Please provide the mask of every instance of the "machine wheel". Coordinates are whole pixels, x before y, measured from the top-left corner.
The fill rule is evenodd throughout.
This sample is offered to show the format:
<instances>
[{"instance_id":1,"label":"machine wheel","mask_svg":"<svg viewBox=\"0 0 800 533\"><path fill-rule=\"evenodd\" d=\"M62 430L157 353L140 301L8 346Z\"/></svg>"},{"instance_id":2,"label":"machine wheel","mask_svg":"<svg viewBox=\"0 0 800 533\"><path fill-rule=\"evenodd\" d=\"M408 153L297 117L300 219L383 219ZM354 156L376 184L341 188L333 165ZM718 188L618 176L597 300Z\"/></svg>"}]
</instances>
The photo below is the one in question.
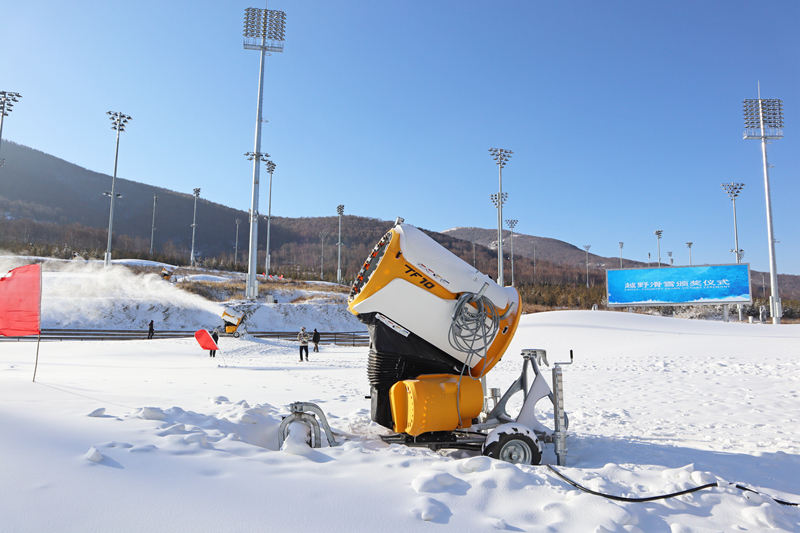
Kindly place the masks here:
<instances>
[{"instance_id":1,"label":"machine wheel","mask_svg":"<svg viewBox=\"0 0 800 533\"><path fill-rule=\"evenodd\" d=\"M538 465L541 461L541 445L533 431L524 426L517 424L504 424L496 428L489 434L482 450L483 455L515 464Z\"/></svg>"},{"instance_id":2,"label":"machine wheel","mask_svg":"<svg viewBox=\"0 0 800 533\"><path fill-rule=\"evenodd\" d=\"M233 334L232 334L234 338L239 338L240 336L240 335L239 331L234 331Z\"/></svg>"}]
</instances>

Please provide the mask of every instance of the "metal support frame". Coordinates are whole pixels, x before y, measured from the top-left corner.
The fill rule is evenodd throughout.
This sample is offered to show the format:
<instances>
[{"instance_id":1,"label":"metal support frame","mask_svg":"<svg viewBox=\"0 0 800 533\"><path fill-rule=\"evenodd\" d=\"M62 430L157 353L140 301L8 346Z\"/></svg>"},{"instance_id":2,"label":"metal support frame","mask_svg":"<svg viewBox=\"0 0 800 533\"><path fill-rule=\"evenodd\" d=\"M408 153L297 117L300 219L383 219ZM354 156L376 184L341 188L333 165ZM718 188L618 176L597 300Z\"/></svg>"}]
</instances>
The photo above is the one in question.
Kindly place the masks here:
<instances>
[{"instance_id":1,"label":"metal support frame","mask_svg":"<svg viewBox=\"0 0 800 533\"><path fill-rule=\"evenodd\" d=\"M323 412L316 404L308 402L295 402L289 405L291 414L284 418L279 428L279 449L282 447L288 434L290 424L294 422L301 422L306 424L311 428L313 437L312 444L313 448L321 448L321 437L320 424L325 433L329 446L333 447L342 444L336 442L331 429Z\"/></svg>"}]
</instances>

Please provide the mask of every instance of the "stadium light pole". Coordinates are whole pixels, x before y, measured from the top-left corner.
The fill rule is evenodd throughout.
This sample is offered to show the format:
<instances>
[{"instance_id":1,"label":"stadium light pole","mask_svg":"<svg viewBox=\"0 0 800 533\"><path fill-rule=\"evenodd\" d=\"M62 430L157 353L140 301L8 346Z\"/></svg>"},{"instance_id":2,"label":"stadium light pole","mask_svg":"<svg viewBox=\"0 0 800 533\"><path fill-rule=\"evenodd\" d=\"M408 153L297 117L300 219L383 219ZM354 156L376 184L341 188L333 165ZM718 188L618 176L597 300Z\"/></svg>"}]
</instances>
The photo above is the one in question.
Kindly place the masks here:
<instances>
[{"instance_id":1,"label":"stadium light pole","mask_svg":"<svg viewBox=\"0 0 800 533\"><path fill-rule=\"evenodd\" d=\"M115 181L117 172L120 132L124 132L127 124L132 118L124 113L107 111L112 124L111 128L116 131L116 144L114 166L114 170L112 178L112 187L110 192L106 194L111 197L107 244L107 248L104 260L105 267L110 266L113 223L114 207L116 198L122 196L115 194Z\"/></svg>"},{"instance_id":2,"label":"stadium light pole","mask_svg":"<svg viewBox=\"0 0 800 533\"><path fill-rule=\"evenodd\" d=\"M192 242L191 251L190 266L195 266L195 240L196 218L196 212L197 200L200 194L200 188L193 188L194 202L194 209L192 229Z\"/></svg>"},{"instance_id":3,"label":"stadium light pole","mask_svg":"<svg viewBox=\"0 0 800 533\"><path fill-rule=\"evenodd\" d=\"M770 309L772 316L773 324L781 324L782 308L778 288L772 213L767 154L767 139L783 139L783 118L782 101L778 99L762 99L760 93L760 85L759 83L758 99L744 99L743 105L745 128L743 139L756 139L761 140L767 217L771 288Z\"/></svg>"},{"instance_id":4,"label":"stadium light pole","mask_svg":"<svg viewBox=\"0 0 800 533\"><path fill-rule=\"evenodd\" d=\"M324 268L324 241L328 234L328 232L324 230L319 233L321 240L321 265L320 280L323 280Z\"/></svg>"},{"instance_id":5,"label":"stadium light pole","mask_svg":"<svg viewBox=\"0 0 800 533\"><path fill-rule=\"evenodd\" d=\"M337 210L339 221L338 251L337 272L337 283L341 284L342 279L341 268L341 249L342 245L341 238L342 222L342 218L344 210L344 205L338 205Z\"/></svg>"},{"instance_id":6,"label":"stadium light pole","mask_svg":"<svg viewBox=\"0 0 800 533\"><path fill-rule=\"evenodd\" d=\"M624 244L624 242L619 242L620 256L620 266L621 270L623 268L622 251Z\"/></svg>"},{"instance_id":7,"label":"stadium light pole","mask_svg":"<svg viewBox=\"0 0 800 533\"><path fill-rule=\"evenodd\" d=\"M584 245L583 248L585 249L586 253L586 282L587 290L589 287L589 258L588 254L589 250L591 247L591 245Z\"/></svg>"},{"instance_id":8,"label":"stadium light pole","mask_svg":"<svg viewBox=\"0 0 800 533\"><path fill-rule=\"evenodd\" d=\"M245 299L255 299L258 295L258 287L256 278L257 272L257 251L258 221L259 213L258 211L260 178L259 173L259 162L269 162L269 154L257 152L247 152L244 154L248 161L253 161L254 166L251 202L251 207L249 210L250 233L248 263L248 275L246 281ZM260 145L260 128L257 128L257 145Z\"/></svg>"},{"instance_id":9,"label":"stadium light pole","mask_svg":"<svg viewBox=\"0 0 800 533\"><path fill-rule=\"evenodd\" d=\"M497 148L490 148L489 151L499 168L499 190L495 201L498 212L498 283L501 287L504 286L503 259L503 248L502 243L503 239L502 230L502 207L507 197L502 190L502 170L513 154L513 151Z\"/></svg>"},{"instance_id":10,"label":"stadium light pole","mask_svg":"<svg viewBox=\"0 0 800 533\"><path fill-rule=\"evenodd\" d=\"M673 266L673 261L672 257L673 253L672 251L668 251L667 253L670 261L670 266Z\"/></svg>"},{"instance_id":11,"label":"stadium light pole","mask_svg":"<svg viewBox=\"0 0 800 533\"><path fill-rule=\"evenodd\" d=\"M243 32L244 39L243 44L244 49L260 51L260 64L257 103L257 116L255 132L255 146L248 159L253 160L253 171L252 196L250 214L250 234L246 299L255 299L258 295L258 289L256 277L257 269L258 202L259 198L259 161L265 161L268 155L261 152L261 135L264 74L265 57L271 52L283 52L284 45L285 13L281 11L255 8L250 7L245 9Z\"/></svg>"},{"instance_id":12,"label":"stadium light pole","mask_svg":"<svg viewBox=\"0 0 800 533\"><path fill-rule=\"evenodd\" d=\"M660 241L662 237L663 231L664 230L657 230L653 233L657 236L658 254L658 265L659 269L661 267L660 260Z\"/></svg>"},{"instance_id":13,"label":"stadium light pole","mask_svg":"<svg viewBox=\"0 0 800 533\"><path fill-rule=\"evenodd\" d=\"M14 103L17 103L21 97L19 93L4 91L0 91L0 149L2 145L2 136L3 120L12 110ZM4 158L0 164L0 167L5 162Z\"/></svg>"},{"instance_id":14,"label":"stadium light pole","mask_svg":"<svg viewBox=\"0 0 800 533\"><path fill-rule=\"evenodd\" d=\"M499 285L503 279L503 273L502 262L503 256L501 251L503 239L502 231L502 227L499 225L498 238L498 276L497 280ZM508 193L503 193L500 195L491 193L490 198L494 206L498 209L498 214L501 210L503 205L508 199Z\"/></svg>"},{"instance_id":15,"label":"stadium light pole","mask_svg":"<svg viewBox=\"0 0 800 533\"><path fill-rule=\"evenodd\" d=\"M740 263L738 239L738 231L736 209L736 199L743 188L746 185L742 183L723 183L722 186L732 200L733 207L734 225L735 247L732 251L736 253L736 263Z\"/></svg>"},{"instance_id":16,"label":"stadium light pole","mask_svg":"<svg viewBox=\"0 0 800 533\"><path fill-rule=\"evenodd\" d=\"M514 219L510 219L505 221L511 231L510 241L511 243L511 285L515 287L514 268L514 264L513 241L513 234L515 226L518 224L518 220Z\"/></svg>"},{"instance_id":17,"label":"stadium light pole","mask_svg":"<svg viewBox=\"0 0 800 533\"><path fill-rule=\"evenodd\" d=\"M236 220L235 218L236 229L235 246L234 267L235 265L235 268L238 263L238 248L239 232L239 228L241 223L241 219L237 218Z\"/></svg>"},{"instance_id":18,"label":"stadium light pole","mask_svg":"<svg viewBox=\"0 0 800 533\"><path fill-rule=\"evenodd\" d=\"M158 196L154 195L153 212L151 232L150 254L152 258L153 253L154 241L155 221L156 203L157 205Z\"/></svg>"},{"instance_id":19,"label":"stadium light pole","mask_svg":"<svg viewBox=\"0 0 800 533\"><path fill-rule=\"evenodd\" d=\"M689 265L692 266L692 261L691 250L693 243L694 242L687 242L686 244L688 248L689 252Z\"/></svg>"},{"instance_id":20,"label":"stadium light pole","mask_svg":"<svg viewBox=\"0 0 800 533\"><path fill-rule=\"evenodd\" d=\"M271 207L272 181L273 175L276 165L273 161L267 160L265 164L270 176L268 202L268 214L266 218L267 222L267 237L265 259L265 278L269 276L271 265L270 243L271 229Z\"/></svg>"}]
</instances>

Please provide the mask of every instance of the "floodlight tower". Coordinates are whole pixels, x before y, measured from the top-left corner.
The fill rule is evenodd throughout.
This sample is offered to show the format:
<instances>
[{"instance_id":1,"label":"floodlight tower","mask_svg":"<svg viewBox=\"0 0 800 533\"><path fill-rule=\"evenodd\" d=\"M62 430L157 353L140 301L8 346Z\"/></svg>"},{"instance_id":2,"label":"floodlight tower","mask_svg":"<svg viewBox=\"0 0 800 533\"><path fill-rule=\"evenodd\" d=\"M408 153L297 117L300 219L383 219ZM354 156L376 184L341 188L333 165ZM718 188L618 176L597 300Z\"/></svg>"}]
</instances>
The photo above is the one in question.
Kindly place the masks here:
<instances>
[{"instance_id":1,"label":"floodlight tower","mask_svg":"<svg viewBox=\"0 0 800 533\"><path fill-rule=\"evenodd\" d=\"M692 261L691 250L693 243L694 242L687 242L686 244L688 248L689 252L689 263L691 267L692 265Z\"/></svg>"},{"instance_id":2,"label":"floodlight tower","mask_svg":"<svg viewBox=\"0 0 800 533\"><path fill-rule=\"evenodd\" d=\"M586 253L586 282L587 290L589 287L589 259L588 252L591 247L591 245L584 245L583 248L585 249Z\"/></svg>"},{"instance_id":3,"label":"floodlight tower","mask_svg":"<svg viewBox=\"0 0 800 533\"><path fill-rule=\"evenodd\" d=\"M321 240L321 265L320 280L323 280L324 268L324 241L328 234L328 230L324 230L319 233Z\"/></svg>"},{"instance_id":4,"label":"floodlight tower","mask_svg":"<svg viewBox=\"0 0 800 533\"><path fill-rule=\"evenodd\" d=\"M235 267L238 263L238 248L239 232L239 228L241 223L241 219L237 218L238 219L235 219L236 228L235 247L234 265Z\"/></svg>"},{"instance_id":5,"label":"floodlight tower","mask_svg":"<svg viewBox=\"0 0 800 533\"><path fill-rule=\"evenodd\" d=\"M158 196L154 195L153 213L151 229L151 234L150 253L151 257L153 254L154 239L155 223L155 217L156 207Z\"/></svg>"},{"instance_id":6,"label":"floodlight tower","mask_svg":"<svg viewBox=\"0 0 800 533\"><path fill-rule=\"evenodd\" d=\"M107 248L104 260L105 267L110 266L114 207L115 199L121 195L115 194L115 182L117 169L120 132L124 132L127 124L132 118L124 113L107 111L112 124L111 128L116 131L116 146L115 153L114 172L112 178L112 189L107 195L111 197L107 245Z\"/></svg>"},{"instance_id":7,"label":"floodlight tower","mask_svg":"<svg viewBox=\"0 0 800 533\"><path fill-rule=\"evenodd\" d=\"M253 161L254 166L252 192L252 202L249 211L250 234L248 264L248 273L246 284L245 298L250 299L255 299L258 295L258 288L256 279L257 271L257 248L258 224L259 180L259 162L269 162L269 154L262 153L257 152L247 152L244 154L249 161ZM260 145L260 128L257 127L259 140L256 145Z\"/></svg>"},{"instance_id":8,"label":"floodlight tower","mask_svg":"<svg viewBox=\"0 0 800 533\"><path fill-rule=\"evenodd\" d=\"M620 256L620 268L623 268L622 251L624 244L624 242L619 242Z\"/></svg>"},{"instance_id":9,"label":"floodlight tower","mask_svg":"<svg viewBox=\"0 0 800 533\"><path fill-rule=\"evenodd\" d=\"M341 240L342 218L344 209L344 205L337 205L337 211L339 219L339 229L338 246L337 279L337 283L341 284L342 279L341 270L341 250L342 244Z\"/></svg>"},{"instance_id":10,"label":"floodlight tower","mask_svg":"<svg viewBox=\"0 0 800 533\"><path fill-rule=\"evenodd\" d=\"M667 253L670 261L670 266L673 266L673 261L672 257L673 253L672 251L668 251Z\"/></svg>"},{"instance_id":11,"label":"floodlight tower","mask_svg":"<svg viewBox=\"0 0 800 533\"><path fill-rule=\"evenodd\" d=\"M257 117L255 133L255 147L252 153L253 167L252 199L250 213L250 232L248 273L246 287L246 298L255 299L259 293L256 280L257 266L258 202L259 198L259 161L265 161L268 155L261 153L261 133L263 89L265 57L272 52L283 52L284 45L285 13L281 11L253 8L245 8L245 14L243 32L244 40L243 45L246 50L260 50L260 63L257 105Z\"/></svg>"},{"instance_id":12,"label":"floodlight tower","mask_svg":"<svg viewBox=\"0 0 800 533\"><path fill-rule=\"evenodd\" d=\"M265 259L265 278L269 276L270 269L271 265L270 246L271 215L271 205L272 183L272 179L276 164L270 160L265 161L266 168L270 175L268 203L268 214L266 218L267 222L267 237Z\"/></svg>"},{"instance_id":13,"label":"floodlight tower","mask_svg":"<svg viewBox=\"0 0 800 533\"><path fill-rule=\"evenodd\" d=\"M774 324L780 324L782 311L777 282L777 272L775 252L775 243L771 202L767 153L767 139L783 139L782 129L784 125L783 118L782 101L778 99L762 99L760 93L760 83L758 99L744 99L743 105L745 128L743 139L756 139L761 140L767 217L771 288L770 309Z\"/></svg>"},{"instance_id":14,"label":"floodlight tower","mask_svg":"<svg viewBox=\"0 0 800 533\"><path fill-rule=\"evenodd\" d=\"M200 188L193 188L194 202L194 209L192 229L192 242L191 251L190 266L195 266L195 240L196 218L196 212L197 200L200 194Z\"/></svg>"},{"instance_id":15,"label":"floodlight tower","mask_svg":"<svg viewBox=\"0 0 800 533\"><path fill-rule=\"evenodd\" d=\"M740 263L740 251L738 243L738 232L736 210L736 199L743 188L745 184L741 183L723 183L721 185L725 190L731 199L733 206L734 223L735 245L734 251L736 254L736 263Z\"/></svg>"},{"instance_id":16,"label":"floodlight tower","mask_svg":"<svg viewBox=\"0 0 800 533\"><path fill-rule=\"evenodd\" d=\"M659 269L661 267L660 260L660 241L662 237L663 231L664 230L657 230L653 233L657 236L658 254L658 265Z\"/></svg>"},{"instance_id":17,"label":"floodlight tower","mask_svg":"<svg viewBox=\"0 0 800 533\"><path fill-rule=\"evenodd\" d=\"M503 239L502 230L502 206L507 197L502 190L502 169L514 153L509 150L494 148L490 148L489 151L499 168L499 191L495 201L498 213L498 284L504 287L503 262L503 248L502 243Z\"/></svg>"},{"instance_id":18,"label":"floodlight tower","mask_svg":"<svg viewBox=\"0 0 800 533\"><path fill-rule=\"evenodd\" d=\"M21 97L19 93L3 91L0 91L0 148L2 141L2 136L3 118L9 114L12 110L14 103L17 103ZM3 164L4 160L2 160Z\"/></svg>"},{"instance_id":19,"label":"floodlight tower","mask_svg":"<svg viewBox=\"0 0 800 533\"><path fill-rule=\"evenodd\" d=\"M514 265L513 242L513 233L514 229L518 222L518 220L514 219L510 219L505 221L511 231L510 241L511 243L511 272L512 278L511 285L515 287L514 274Z\"/></svg>"}]
</instances>

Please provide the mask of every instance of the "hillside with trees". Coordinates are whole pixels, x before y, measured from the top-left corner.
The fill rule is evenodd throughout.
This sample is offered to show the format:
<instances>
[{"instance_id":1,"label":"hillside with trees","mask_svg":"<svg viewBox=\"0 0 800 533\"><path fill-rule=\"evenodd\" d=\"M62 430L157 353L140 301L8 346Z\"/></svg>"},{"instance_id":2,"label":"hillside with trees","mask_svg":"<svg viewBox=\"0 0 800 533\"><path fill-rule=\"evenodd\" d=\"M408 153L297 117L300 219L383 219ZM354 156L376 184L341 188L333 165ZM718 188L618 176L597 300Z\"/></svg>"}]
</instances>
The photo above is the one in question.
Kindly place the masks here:
<instances>
[{"instance_id":1,"label":"hillside with trees","mask_svg":"<svg viewBox=\"0 0 800 533\"><path fill-rule=\"evenodd\" d=\"M0 248L16 254L68 258L74 254L87 259L102 259L106 247L109 201L102 191L110 189L111 177L91 171L36 150L5 140L3 147L7 161L0 174L3 185L0 189ZM189 264L194 196L118 178L117 189L123 195L116 207L112 250L114 258L150 259L180 266ZM619 259L589 254L588 289L584 250L563 241L514 233L514 279L526 301L537 305L590 308L592 304L602 304L606 268L617 268ZM338 216L301 218L273 217L271 225L271 272L295 278L335 280L337 267ZM196 250L199 262L207 267L225 270L245 270L247 261L248 214L201 198L198 202ZM497 230L474 228L455 228L441 233L423 230L443 246L479 270L495 278L497 274ZM342 219L341 267L344 280L352 280L375 243L393 225L392 221L346 215ZM780 275L779 284L783 298L800 298L800 276ZM259 222L258 272L265 271L266 222L262 216ZM510 231L504 237L504 278L511 282ZM760 283L763 273L752 271L753 294L760 299L769 290L768 273L766 287ZM153 195L158 195L154 252L150 254ZM238 257L233 257L237 217L241 220ZM625 259L625 268L644 265Z\"/></svg>"}]
</instances>

